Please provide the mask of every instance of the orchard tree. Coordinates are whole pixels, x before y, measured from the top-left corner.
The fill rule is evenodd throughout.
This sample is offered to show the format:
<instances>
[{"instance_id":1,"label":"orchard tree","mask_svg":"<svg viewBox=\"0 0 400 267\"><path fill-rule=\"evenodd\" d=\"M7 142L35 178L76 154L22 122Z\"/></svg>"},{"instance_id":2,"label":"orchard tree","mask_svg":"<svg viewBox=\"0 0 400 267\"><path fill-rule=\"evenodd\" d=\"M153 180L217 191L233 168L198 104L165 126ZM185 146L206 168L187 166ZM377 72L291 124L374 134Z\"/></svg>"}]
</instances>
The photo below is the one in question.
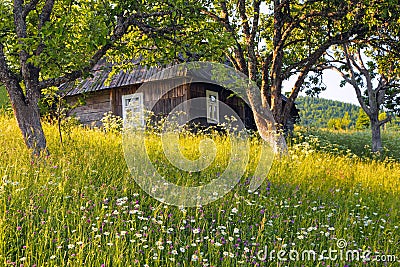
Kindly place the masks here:
<instances>
[{"instance_id":1,"label":"orchard tree","mask_svg":"<svg viewBox=\"0 0 400 267\"><path fill-rule=\"evenodd\" d=\"M355 46L343 45L341 51L336 51L334 63L331 68L337 71L342 77L344 82L350 84L355 90L357 97L362 109L367 115L369 119L372 136L372 151L375 152L382 150L381 127L392 119L392 116L382 117L379 116L383 109L391 109L396 112L400 107L396 103L396 99L400 98L400 78L398 70L398 62L392 59L389 68L384 67L380 68L377 62L382 51L373 51L372 48ZM367 55L370 56L368 61Z\"/></svg>"},{"instance_id":2,"label":"orchard tree","mask_svg":"<svg viewBox=\"0 0 400 267\"><path fill-rule=\"evenodd\" d=\"M377 1L369 4L366 1L363 5L366 11L366 15L363 19L369 28L369 33L362 38L356 39L334 47L326 53L321 68L325 66L335 70L342 76L343 80L342 85L346 83L350 84L355 90L359 104L369 118L372 136L372 151L375 152L382 150L381 131L381 127L386 123L392 119L392 116L382 117L378 117L382 110L400 114L400 47L399 43L400 31L398 24L400 17L400 11L398 8L398 1Z\"/></svg>"},{"instance_id":3,"label":"orchard tree","mask_svg":"<svg viewBox=\"0 0 400 267\"><path fill-rule=\"evenodd\" d=\"M225 34L231 41L225 52L226 56L234 67L245 74L252 80L258 83L261 88L262 96L262 105L264 109L270 107L278 127L283 128L288 119L295 100L301 90L321 90L318 86L321 70L314 68L320 59L331 46L345 43L351 40L363 38L368 31L363 19L365 15L365 8L356 1L329 0L311 1L303 1L297 0L293 1L281 0L266 1L256 0L221 0L213 2L212 8L202 10L205 14L222 28ZM282 93L283 89L283 81L293 77L296 81L290 91L287 102L283 105ZM268 122L255 118L259 131L267 126Z\"/></svg>"},{"instance_id":4,"label":"orchard tree","mask_svg":"<svg viewBox=\"0 0 400 267\"><path fill-rule=\"evenodd\" d=\"M200 1L123 1L71 0L2 0L0 4L0 83L5 85L20 129L27 147L33 150L36 155L46 152L46 140L41 124L38 103L42 96L42 89L54 87L87 75L94 65L105 56L120 62L140 56L148 60L161 62L161 58L166 59L176 58L179 51L177 44L184 46L189 43L193 48L197 41L188 37L197 35L198 28L192 27L189 23L197 23L197 18L201 5Z\"/></svg>"}]
</instances>

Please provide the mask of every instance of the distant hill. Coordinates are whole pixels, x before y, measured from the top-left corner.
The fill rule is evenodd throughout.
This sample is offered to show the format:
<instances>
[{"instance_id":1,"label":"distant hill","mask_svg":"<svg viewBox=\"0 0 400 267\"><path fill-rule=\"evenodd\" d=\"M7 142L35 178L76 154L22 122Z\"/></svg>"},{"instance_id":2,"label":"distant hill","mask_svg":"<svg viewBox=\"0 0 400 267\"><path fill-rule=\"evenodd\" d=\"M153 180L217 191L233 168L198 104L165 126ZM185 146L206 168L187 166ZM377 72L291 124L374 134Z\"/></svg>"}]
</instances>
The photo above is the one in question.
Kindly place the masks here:
<instances>
[{"instance_id":1,"label":"distant hill","mask_svg":"<svg viewBox=\"0 0 400 267\"><path fill-rule=\"evenodd\" d=\"M296 105L300 112L300 120L299 125L306 126L311 126L320 128L327 127L328 119L337 118L342 118L346 112L348 112L351 120L350 127L354 126L357 119L360 107L356 105L348 103L320 98L311 97L305 96L307 97L298 97L296 100Z\"/></svg>"}]
</instances>

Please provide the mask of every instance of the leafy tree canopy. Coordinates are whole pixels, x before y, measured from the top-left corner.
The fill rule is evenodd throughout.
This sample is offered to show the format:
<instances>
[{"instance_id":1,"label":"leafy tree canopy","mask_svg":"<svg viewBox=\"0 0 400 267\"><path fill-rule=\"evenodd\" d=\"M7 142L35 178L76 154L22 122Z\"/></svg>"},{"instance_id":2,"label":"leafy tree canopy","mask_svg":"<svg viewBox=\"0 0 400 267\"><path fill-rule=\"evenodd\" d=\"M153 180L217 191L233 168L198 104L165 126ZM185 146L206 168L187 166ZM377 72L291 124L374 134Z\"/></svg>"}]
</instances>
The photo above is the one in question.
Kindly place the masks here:
<instances>
[{"instance_id":1,"label":"leafy tree canopy","mask_svg":"<svg viewBox=\"0 0 400 267\"><path fill-rule=\"evenodd\" d=\"M142 1L56 0L5 0L0 2L0 14L2 19L0 23L0 82L4 84L8 91L15 115L27 146L36 152L46 149L46 142L40 121L38 104L44 89L77 79L88 74L98 61L106 55L113 62L123 63L126 67L131 60L139 58L146 64L155 64L180 58L185 59L191 51L198 51L203 48L202 41L207 39L206 23L200 23L204 16L200 11L205 4L201 1L162 0ZM207 50L197 54L207 55ZM213 55L217 55L219 50L215 49Z\"/></svg>"}]
</instances>

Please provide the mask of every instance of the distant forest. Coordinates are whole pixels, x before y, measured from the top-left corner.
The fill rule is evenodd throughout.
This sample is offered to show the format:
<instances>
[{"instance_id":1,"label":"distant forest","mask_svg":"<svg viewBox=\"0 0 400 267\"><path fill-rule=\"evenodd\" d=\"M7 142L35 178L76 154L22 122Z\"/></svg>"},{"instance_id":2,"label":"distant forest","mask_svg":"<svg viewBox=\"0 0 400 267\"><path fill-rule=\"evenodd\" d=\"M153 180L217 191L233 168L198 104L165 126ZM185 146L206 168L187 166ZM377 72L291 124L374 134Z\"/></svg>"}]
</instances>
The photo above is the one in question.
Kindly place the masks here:
<instances>
[{"instance_id":1,"label":"distant forest","mask_svg":"<svg viewBox=\"0 0 400 267\"><path fill-rule=\"evenodd\" d=\"M328 120L338 118L343 118L346 112L348 112L350 119L350 123L349 127L351 128L355 126L358 116L360 108L359 106L352 104L338 101L306 96L307 97L298 97L295 102L297 107L300 111L300 121L297 125L306 126L310 126L319 128L328 126Z\"/></svg>"}]
</instances>

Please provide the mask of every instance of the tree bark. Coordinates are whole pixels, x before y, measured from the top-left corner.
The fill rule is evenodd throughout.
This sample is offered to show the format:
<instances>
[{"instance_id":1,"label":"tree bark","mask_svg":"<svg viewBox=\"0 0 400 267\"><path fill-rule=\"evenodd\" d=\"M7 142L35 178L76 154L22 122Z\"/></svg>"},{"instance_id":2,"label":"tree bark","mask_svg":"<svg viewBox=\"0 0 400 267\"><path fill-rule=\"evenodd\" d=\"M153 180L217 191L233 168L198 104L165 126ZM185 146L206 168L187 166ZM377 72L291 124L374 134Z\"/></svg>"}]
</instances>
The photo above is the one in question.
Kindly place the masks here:
<instances>
[{"instance_id":1,"label":"tree bark","mask_svg":"<svg viewBox=\"0 0 400 267\"><path fill-rule=\"evenodd\" d=\"M272 52L272 58L270 75L271 87L270 86L271 96L271 111L274 116L277 128L282 130L284 127L284 123L282 111L283 109L282 104L283 106L281 91L282 93L282 76L283 58L284 54L282 48L282 31L284 24L285 19L283 13L280 0L274 0L274 5L275 11L273 16L274 20L273 25L273 45L274 49Z\"/></svg>"},{"instance_id":2,"label":"tree bark","mask_svg":"<svg viewBox=\"0 0 400 267\"><path fill-rule=\"evenodd\" d=\"M381 130L379 121L376 119L371 119L371 123L372 141L372 152L377 152L382 150L382 149Z\"/></svg>"},{"instance_id":3,"label":"tree bark","mask_svg":"<svg viewBox=\"0 0 400 267\"><path fill-rule=\"evenodd\" d=\"M39 107L34 103L17 108L14 111L19 127L21 130L25 143L28 148L33 150L33 154L37 156L41 155L43 153L48 154L46 140L41 123L40 118Z\"/></svg>"},{"instance_id":4,"label":"tree bark","mask_svg":"<svg viewBox=\"0 0 400 267\"><path fill-rule=\"evenodd\" d=\"M18 83L13 86L16 88L12 88L13 84L9 84L6 87L11 101L15 117L22 134L25 143L28 149L30 149L33 151L33 155L38 156L44 154L48 155L47 145L40 118L40 110L38 104L38 99L29 99L25 98L23 94L18 94L14 92L21 92L21 90Z\"/></svg>"},{"instance_id":5,"label":"tree bark","mask_svg":"<svg viewBox=\"0 0 400 267\"><path fill-rule=\"evenodd\" d=\"M261 97L257 96L254 89L247 89L247 95L249 100L250 106L252 109L254 118L258 131L260 135L264 140L268 141L276 155L287 155L288 151L287 145L284 137L281 132L277 131L276 123L275 125L273 116L268 107L264 107L261 102Z\"/></svg>"}]
</instances>

